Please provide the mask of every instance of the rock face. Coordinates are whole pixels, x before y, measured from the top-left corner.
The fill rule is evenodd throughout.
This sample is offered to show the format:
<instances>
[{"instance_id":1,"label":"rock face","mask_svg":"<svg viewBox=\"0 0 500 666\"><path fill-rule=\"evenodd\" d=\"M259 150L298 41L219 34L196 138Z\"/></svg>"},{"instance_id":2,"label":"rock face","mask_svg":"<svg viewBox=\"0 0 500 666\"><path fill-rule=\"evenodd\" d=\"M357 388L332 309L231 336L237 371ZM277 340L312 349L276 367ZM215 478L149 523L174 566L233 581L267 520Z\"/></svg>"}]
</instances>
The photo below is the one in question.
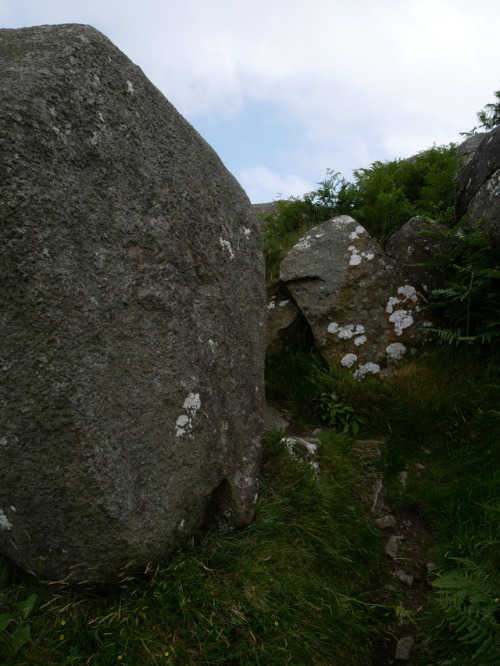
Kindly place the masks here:
<instances>
[{"instance_id":1,"label":"rock face","mask_svg":"<svg viewBox=\"0 0 500 666\"><path fill-rule=\"evenodd\" d=\"M310 333L308 325L300 311L288 294L287 294L278 287L268 296L267 315L267 337L266 350L267 356L272 356L276 354L285 353L304 345L310 342Z\"/></svg>"},{"instance_id":2,"label":"rock face","mask_svg":"<svg viewBox=\"0 0 500 666\"><path fill-rule=\"evenodd\" d=\"M467 215L471 224L483 219L491 240L493 248L498 258L500 258L500 125L485 135L471 158L465 165L460 175L457 193L457 211L459 215Z\"/></svg>"},{"instance_id":3,"label":"rock face","mask_svg":"<svg viewBox=\"0 0 500 666\"><path fill-rule=\"evenodd\" d=\"M380 246L371 239L362 226L349 216L340 216L311 229L292 249L282 262L280 269L280 278L310 325L318 350L331 366L339 365L350 368L357 378L369 373L377 373L400 359L422 340L422 332L416 329L426 324L420 312L420 299L416 289L407 279L394 260L385 255Z\"/></svg>"},{"instance_id":4,"label":"rock face","mask_svg":"<svg viewBox=\"0 0 500 666\"><path fill-rule=\"evenodd\" d=\"M235 528L252 520L257 490L263 406L263 365L265 342L265 294L259 223L244 192L204 141L136 67L106 37L88 26L66 25L0 31L0 90L2 304L0 472L0 551L45 580L112 581L164 558L173 548L205 523Z\"/></svg>"},{"instance_id":5,"label":"rock face","mask_svg":"<svg viewBox=\"0 0 500 666\"><path fill-rule=\"evenodd\" d=\"M443 288L443 276L439 268L423 265L433 261L437 261L440 255L444 255L449 249L449 242L432 236L436 232L445 232L449 231L448 227L436 223L420 216L412 218L389 238L385 246L385 250L388 255L395 259L413 284L426 298L434 289Z\"/></svg>"}]
</instances>

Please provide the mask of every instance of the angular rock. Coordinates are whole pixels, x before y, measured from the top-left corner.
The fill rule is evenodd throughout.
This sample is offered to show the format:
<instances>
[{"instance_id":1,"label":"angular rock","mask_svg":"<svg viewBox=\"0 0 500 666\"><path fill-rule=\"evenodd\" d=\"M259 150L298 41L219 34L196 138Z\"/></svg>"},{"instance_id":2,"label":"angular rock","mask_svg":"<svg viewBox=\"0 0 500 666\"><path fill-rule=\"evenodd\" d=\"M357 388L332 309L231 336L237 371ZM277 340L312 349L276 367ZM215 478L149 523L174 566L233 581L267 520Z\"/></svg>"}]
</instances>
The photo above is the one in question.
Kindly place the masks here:
<instances>
[{"instance_id":1,"label":"angular rock","mask_svg":"<svg viewBox=\"0 0 500 666\"><path fill-rule=\"evenodd\" d=\"M71 582L113 581L163 559L180 542L206 523L235 528L252 520L258 484L263 405L263 366L265 339L265 294L259 223L244 192L211 149L134 64L105 37L87 25L64 25L0 31L0 97L2 280L2 428L0 432L0 551L41 578Z\"/></svg>"},{"instance_id":2,"label":"angular rock","mask_svg":"<svg viewBox=\"0 0 500 666\"><path fill-rule=\"evenodd\" d=\"M476 225L479 221L483 221L491 240L492 247L496 255L500 260L500 125L483 136L481 142L471 158L462 169L459 175L457 191L457 211L460 216L467 215L468 221L472 226Z\"/></svg>"},{"instance_id":3,"label":"angular rock","mask_svg":"<svg viewBox=\"0 0 500 666\"><path fill-rule=\"evenodd\" d=\"M412 218L389 238L385 246L385 250L388 255L394 258L415 287L426 297L431 293L433 289L443 288L444 276L437 266L422 265L433 261L437 263L440 256L444 256L449 252L450 246L449 240L439 239L432 235L436 232L444 232L449 231L448 227L419 216Z\"/></svg>"},{"instance_id":4,"label":"angular rock","mask_svg":"<svg viewBox=\"0 0 500 666\"><path fill-rule=\"evenodd\" d=\"M410 653L414 645L415 641L413 637L407 636L409 637L404 637L399 640L396 647L395 659L400 660L410 660Z\"/></svg>"},{"instance_id":5,"label":"angular rock","mask_svg":"<svg viewBox=\"0 0 500 666\"><path fill-rule=\"evenodd\" d=\"M310 230L292 249L281 263L280 278L310 325L318 349L329 365L349 367L356 378L369 373L376 373L396 363L423 342L423 334L419 328L428 324L420 311L421 300L415 288L396 264L353 218L345 215L330 220Z\"/></svg>"},{"instance_id":6,"label":"angular rock","mask_svg":"<svg viewBox=\"0 0 500 666\"><path fill-rule=\"evenodd\" d=\"M393 559L397 559L398 557L399 550L404 539L404 537L395 535L391 535L388 540L385 547L385 551L387 555Z\"/></svg>"}]
</instances>

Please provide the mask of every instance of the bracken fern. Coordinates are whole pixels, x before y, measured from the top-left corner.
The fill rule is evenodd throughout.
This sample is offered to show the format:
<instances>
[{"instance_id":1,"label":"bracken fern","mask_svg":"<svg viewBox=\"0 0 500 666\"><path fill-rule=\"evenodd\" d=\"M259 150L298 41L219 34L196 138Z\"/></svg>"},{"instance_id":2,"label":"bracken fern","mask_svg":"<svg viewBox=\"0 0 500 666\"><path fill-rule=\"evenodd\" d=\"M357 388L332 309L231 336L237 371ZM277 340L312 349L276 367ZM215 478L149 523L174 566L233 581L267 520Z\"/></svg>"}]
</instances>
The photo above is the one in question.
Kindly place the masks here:
<instances>
[{"instance_id":1,"label":"bracken fern","mask_svg":"<svg viewBox=\"0 0 500 666\"><path fill-rule=\"evenodd\" d=\"M437 601L458 641L465 646L474 664L499 664L499 653L497 616L500 593L500 576L486 571L470 560L462 558L452 558L463 566L440 576L433 584L437 591ZM457 663L448 660L445 664Z\"/></svg>"}]
</instances>

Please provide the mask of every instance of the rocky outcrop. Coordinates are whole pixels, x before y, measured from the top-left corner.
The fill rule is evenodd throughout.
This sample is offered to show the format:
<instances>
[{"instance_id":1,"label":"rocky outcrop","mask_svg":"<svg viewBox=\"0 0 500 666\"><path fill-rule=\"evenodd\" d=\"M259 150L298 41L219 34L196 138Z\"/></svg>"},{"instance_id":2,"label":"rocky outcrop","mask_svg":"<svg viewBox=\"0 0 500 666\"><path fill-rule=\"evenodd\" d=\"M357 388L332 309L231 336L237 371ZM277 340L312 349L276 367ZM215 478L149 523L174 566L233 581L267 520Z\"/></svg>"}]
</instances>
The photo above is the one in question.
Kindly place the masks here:
<instances>
[{"instance_id":1,"label":"rocky outcrop","mask_svg":"<svg viewBox=\"0 0 500 666\"><path fill-rule=\"evenodd\" d=\"M365 229L349 216L340 216L311 229L291 250L280 265L280 277L310 326L318 350L329 364L349 367L356 377L383 371L413 351L423 340L421 327L429 324L420 311L421 300L416 288L407 278L394 260L387 256L379 245L370 238Z\"/></svg>"},{"instance_id":2,"label":"rocky outcrop","mask_svg":"<svg viewBox=\"0 0 500 666\"><path fill-rule=\"evenodd\" d=\"M87 26L65 25L0 31L0 96L2 280L2 429L0 433L0 550L40 578L70 582L113 581L158 561L205 523L234 528L252 520L258 487L260 434L262 427L265 294L259 223L245 194L214 152L135 66L99 32Z\"/></svg>"},{"instance_id":3,"label":"rocky outcrop","mask_svg":"<svg viewBox=\"0 0 500 666\"><path fill-rule=\"evenodd\" d=\"M439 258L444 257L449 250L450 240L435 234L437 232L444 233L449 232L449 228L421 216L417 216L412 218L389 238L385 246L385 250L388 255L396 260L410 281L425 297L429 296L434 289L443 288L444 275L439 269Z\"/></svg>"},{"instance_id":4,"label":"rocky outcrop","mask_svg":"<svg viewBox=\"0 0 500 666\"><path fill-rule=\"evenodd\" d=\"M465 165L460 173L457 191L457 211L459 216L467 216L468 222L473 225L482 220L491 239L493 249L500 260L500 126L497 127L485 135L471 158Z\"/></svg>"}]
</instances>

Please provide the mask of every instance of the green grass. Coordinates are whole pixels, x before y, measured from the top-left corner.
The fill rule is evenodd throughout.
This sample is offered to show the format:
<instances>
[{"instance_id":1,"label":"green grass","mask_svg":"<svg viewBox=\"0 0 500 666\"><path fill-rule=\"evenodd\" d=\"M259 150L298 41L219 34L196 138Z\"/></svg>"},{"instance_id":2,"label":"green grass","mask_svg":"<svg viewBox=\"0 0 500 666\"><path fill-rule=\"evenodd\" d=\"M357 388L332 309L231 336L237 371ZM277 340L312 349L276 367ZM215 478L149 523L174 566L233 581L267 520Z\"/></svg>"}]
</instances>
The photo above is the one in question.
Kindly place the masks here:
<instances>
[{"instance_id":1,"label":"green grass","mask_svg":"<svg viewBox=\"0 0 500 666\"><path fill-rule=\"evenodd\" d=\"M319 477L307 464L290 458L276 434L270 434L265 440L262 489L255 521L246 529L232 533L205 532L145 579L132 581L121 589L89 593L40 584L4 561L0 589L0 613L13 613L17 603L35 592L39 596L30 618L31 638L15 655L11 654L8 630L0 634L0 662L14 665L87 664L249 664L369 664L370 630L379 624L385 611L364 604L379 566L379 541L352 489L361 476L352 458L345 451L345 438L330 434L324 437Z\"/></svg>"}]
</instances>

